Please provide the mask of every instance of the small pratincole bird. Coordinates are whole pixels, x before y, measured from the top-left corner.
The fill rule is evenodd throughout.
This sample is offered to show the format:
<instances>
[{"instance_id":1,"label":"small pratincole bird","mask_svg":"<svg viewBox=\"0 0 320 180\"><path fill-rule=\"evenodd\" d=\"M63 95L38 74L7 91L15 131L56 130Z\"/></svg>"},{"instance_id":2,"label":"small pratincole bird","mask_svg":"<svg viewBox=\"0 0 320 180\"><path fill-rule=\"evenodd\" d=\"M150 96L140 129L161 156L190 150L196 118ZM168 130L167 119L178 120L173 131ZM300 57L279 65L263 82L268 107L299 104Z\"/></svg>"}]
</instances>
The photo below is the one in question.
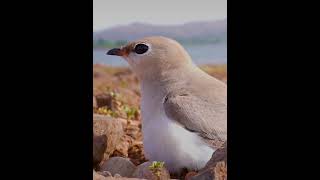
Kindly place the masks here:
<instances>
[{"instance_id":1,"label":"small pratincole bird","mask_svg":"<svg viewBox=\"0 0 320 180\"><path fill-rule=\"evenodd\" d=\"M191 170L198 170L204 167L211 157L214 151L227 140L227 85L204 72L193 63L191 58L182 46L174 40L159 36L153 36L144 38L127 44L126 46L109 50L106 54L121 56L128 62L131 68L138 78L141 84L141 95L142 127L144 150L148 159L152 161L164 161L168 170L173 173L178 173L184 168Z\"/></svg>"}]
</instances>

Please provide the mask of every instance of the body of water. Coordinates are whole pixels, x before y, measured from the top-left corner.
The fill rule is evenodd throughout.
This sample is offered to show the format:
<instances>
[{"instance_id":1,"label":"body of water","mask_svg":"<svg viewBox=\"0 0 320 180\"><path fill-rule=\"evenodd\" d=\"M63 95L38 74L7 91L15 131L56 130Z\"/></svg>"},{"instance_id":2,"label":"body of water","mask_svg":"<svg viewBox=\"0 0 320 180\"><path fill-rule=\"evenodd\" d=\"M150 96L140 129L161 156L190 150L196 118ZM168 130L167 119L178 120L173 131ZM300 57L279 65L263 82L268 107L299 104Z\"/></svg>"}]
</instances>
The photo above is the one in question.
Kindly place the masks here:
<instances>
[{"instance_id":1,"label":"body of water","mask_svg":"<svg viewBox=\"0 0 320 180\"><path fill-rule=\"evenodd\" d=\"M227 62L227 45L225 44L217 44L215 45L184 45L184 47L190 55L195 63L198 65L205 64L226 64ZM102 64L116 66L128 66L127 62L122 59L121 57L106 55L106 52L110 49L93 49L93 63L96 64Z\"/></svg>"}]
</instances>

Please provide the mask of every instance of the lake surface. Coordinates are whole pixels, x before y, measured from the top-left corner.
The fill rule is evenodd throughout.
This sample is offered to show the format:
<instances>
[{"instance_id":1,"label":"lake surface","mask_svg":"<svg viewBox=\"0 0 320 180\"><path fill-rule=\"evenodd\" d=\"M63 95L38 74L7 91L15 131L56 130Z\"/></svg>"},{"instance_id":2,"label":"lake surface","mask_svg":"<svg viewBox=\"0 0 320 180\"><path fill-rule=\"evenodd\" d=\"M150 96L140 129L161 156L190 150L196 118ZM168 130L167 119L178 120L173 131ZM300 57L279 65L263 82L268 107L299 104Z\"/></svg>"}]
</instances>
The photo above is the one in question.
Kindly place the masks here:
<instances>
[{"instance_id":1,"label":"lake surface","mask_svg":"<svg viewBox=\"0 0 320 180\"><path fill-rule=\"evenodd\" d=\"M207 64L226 64L227 62L227 45L225 44L217 44L215 45L184 45L184 47L190 55L195 63L198 65ZM127 62L122 59L121 57L106 55L106 52L110 49L101 50L103 49L93 49L93 63L96 64L102 64L116 66L128 66Z\"/></svg>"}]
</instances>

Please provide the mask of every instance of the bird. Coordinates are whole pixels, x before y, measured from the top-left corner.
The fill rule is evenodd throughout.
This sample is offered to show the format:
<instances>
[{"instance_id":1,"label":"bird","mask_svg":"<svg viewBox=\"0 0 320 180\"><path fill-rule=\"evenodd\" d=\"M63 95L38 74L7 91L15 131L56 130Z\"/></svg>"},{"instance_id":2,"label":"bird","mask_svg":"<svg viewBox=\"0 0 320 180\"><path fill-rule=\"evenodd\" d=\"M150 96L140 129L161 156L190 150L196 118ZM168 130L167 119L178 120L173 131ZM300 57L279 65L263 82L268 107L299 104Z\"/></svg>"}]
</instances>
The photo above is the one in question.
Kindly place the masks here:
<instances>
[{"instance_id":1,"label":"bird","mask_svg":"<svg viewBox=\"0 0 320 180\"><path fill-rule=\"evenodd\" d=\"M217 79L203 71L193 62L191 57L181 44L174 39L161 36L149 36L136 40L130 41L126 45L116 48L111 49L105 54L119 56L128 62L130 68L137 76L139 80L141 89L141 105L142 124L143 144L146 158L150 160L164 162L166 167L170 173L180 173L182 169L195 170L199 170L204 167L210 159L212 155L223 143L227 141L227 84Z\"/></svg>"}]
</instances>

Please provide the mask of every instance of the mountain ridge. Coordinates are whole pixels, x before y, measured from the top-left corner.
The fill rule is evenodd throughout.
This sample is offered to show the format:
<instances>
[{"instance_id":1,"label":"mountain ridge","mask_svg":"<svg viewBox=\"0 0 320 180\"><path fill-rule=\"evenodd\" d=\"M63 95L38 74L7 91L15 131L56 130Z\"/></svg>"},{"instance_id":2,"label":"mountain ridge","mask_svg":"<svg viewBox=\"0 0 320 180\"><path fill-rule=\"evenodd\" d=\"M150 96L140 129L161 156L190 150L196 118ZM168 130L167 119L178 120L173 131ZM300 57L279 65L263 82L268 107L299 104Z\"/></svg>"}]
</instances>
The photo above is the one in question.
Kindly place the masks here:
<instances>
[{"instance_id":1,"label":"mountain ridge","mask_svg":"<svg viewBox=\"0 0 320 180\"><path fill-rule=\"evenodd\" d=\"M116 41L123 40L130 41L142 38L148 36L164 36L178 40L183 41L207 41L211 42L218 41L226 41L227 27L227 19L221 19L223 20L207 21L198 21L175 25L158 25L136 22L126 25L121 25L98 31L93 33L93 40L95 41L99 40Z\"/></svg>"}]
</instances>

